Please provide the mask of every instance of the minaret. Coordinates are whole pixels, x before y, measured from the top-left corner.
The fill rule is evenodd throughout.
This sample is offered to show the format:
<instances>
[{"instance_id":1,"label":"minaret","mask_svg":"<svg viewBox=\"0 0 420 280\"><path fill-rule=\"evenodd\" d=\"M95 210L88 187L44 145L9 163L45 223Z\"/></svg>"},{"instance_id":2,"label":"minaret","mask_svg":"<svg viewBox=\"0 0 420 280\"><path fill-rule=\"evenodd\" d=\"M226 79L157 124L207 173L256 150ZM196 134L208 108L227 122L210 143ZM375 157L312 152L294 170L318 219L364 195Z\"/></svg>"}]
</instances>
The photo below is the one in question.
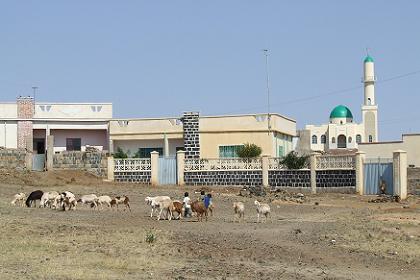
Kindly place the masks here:
<instances>
[{"instance_id":1,"label":"minaret","mask_svg":"<svg viewBox=\"0 0 420 280\"><path fill-rule=\"evenodd\" d=\"M364 75L363 79L364 87L364 103L362 107L362 114L364 129L364 137L361 142L378 142L378 125L377 112L378 108L375 102L375 95L374 86L376 79L374 72L374 62L372 57L368 54L364 60Z\"/></svg>"}]
</instances>

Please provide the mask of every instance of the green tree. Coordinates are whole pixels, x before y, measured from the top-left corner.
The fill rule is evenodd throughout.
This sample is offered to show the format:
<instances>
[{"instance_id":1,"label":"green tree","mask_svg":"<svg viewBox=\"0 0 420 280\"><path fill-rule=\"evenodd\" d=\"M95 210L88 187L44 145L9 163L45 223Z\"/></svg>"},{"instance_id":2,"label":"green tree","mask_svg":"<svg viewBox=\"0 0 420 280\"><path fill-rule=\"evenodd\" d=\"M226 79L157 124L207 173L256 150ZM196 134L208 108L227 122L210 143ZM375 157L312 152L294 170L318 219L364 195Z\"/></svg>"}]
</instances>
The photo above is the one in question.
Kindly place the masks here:
<instances>
[{"instance_id":1,"label":"green tree","mask_svg":"<svg viewBox=\"0 0 420 280\"><path fill-rule=\"evenodd\" d=\"M255 144L247 143L242 146L239 147L237 151L237 155L241 158L251 158L258 157L261 155L262 151L261 147L260 147Z\"/></svg>"},{"instance_id":2,"label":"green tree","mask_svg":"<svg viewBox=\"0 0 420 280\"><path fill-rule=\"evenodd\" d=\"M281 163L289 169L301 169L306 167L309 157L308 155L299 156L296 152L292 151L286 155L282 160Z\"/></svg>"},{"instance_id":3,"label":"green tree","mask_svg":"<svg viewBox=\"0 0 420 280\"><path fill-rule=\"evenodd\" d=\"M122 149L123 148L118 147L117 151L118 152L114 153L114 158L128 158L127 152L126 154Z\"/></svg>"}]
</instances>

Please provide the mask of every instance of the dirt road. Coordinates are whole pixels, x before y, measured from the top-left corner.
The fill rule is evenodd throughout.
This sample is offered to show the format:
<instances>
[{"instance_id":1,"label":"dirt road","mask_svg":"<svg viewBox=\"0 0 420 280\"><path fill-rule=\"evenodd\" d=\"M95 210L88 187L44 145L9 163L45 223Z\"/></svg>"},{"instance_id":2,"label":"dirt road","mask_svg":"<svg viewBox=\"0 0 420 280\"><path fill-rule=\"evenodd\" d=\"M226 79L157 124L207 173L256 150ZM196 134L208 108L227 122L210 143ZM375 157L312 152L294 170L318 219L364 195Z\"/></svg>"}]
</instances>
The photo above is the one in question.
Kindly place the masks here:
<instances>
[{"instance_id":1,"label":"dirt road","mask_svg":"<svg viewBox=\"0 0 420 280\"><path fill-rule=\"evenodd\" d=\"M91 178L83 185L83 177L76 174L57 173L50 176L45 185L41 181L31 182L29 174L26 180L10 181L4 180L0 186L0 252L0 279L420 279L420 219L419 200L413 197L406 205L395 203L367 203L368 198L362 198L355 195L327 194L312 196L303 204L287 202L271 201L272 220L258 224L252 198L238 196L239 189L216 188L212 189L216 213L206 222L196 222L195 218L172 221L157 221L149 217L150 209L143 203L146 195L167 195L180 199L185 191L189 191L194 198L199 196L193 192L198 188L190 187L180 188L175 186L155 188L130 184L106 184ZM64 191L69 190L78 195L91 193L129 196L133 211L96 211L83 206L68 212L36 208L23 208L10 205L13 194L22 191L29 192L36 189ZM234 223L232 204L236 200L246 204L245 222ZM269 197L261 199L269 203Z\"/></svg>"}]
</instances>

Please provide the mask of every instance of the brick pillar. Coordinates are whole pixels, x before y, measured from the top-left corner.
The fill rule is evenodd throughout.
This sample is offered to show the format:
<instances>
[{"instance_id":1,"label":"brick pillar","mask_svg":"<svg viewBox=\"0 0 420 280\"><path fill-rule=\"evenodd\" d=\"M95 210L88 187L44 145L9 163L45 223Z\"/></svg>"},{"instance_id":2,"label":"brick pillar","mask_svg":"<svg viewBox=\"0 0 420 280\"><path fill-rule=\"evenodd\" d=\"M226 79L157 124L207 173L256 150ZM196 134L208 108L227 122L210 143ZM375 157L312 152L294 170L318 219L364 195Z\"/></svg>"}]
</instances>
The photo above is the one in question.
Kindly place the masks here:
<instances>
[{"instance_id":1,"label":"brick pillar","mask_svg":"<svg viewBox=\"0 0 420 280\"><path fill-rule=\"evenodd\" d=\"M183 125L183 136L184 140L185 156L187 159L200 158L200 148L199 125L199 112L184 112L182 119Z\"/></svg>"},{"instance_id":2,"label":"brick pillar","mask_svg":"<svg viewBox=\"0 0 420 280\"><path fill-rule=\"evenodd\" d=\"M158 171L159 165L159 153L156 151L152 151L151 154L151 185L153 186L157 186L159 183Z\"/></svg>"},{"instance_id":3,"label":"brick pillar","mask_svg":"<svg viewBox=\"0 0 420 280\"><path fill-rule=\"evenodd\" d=\"M401 199L401 200L405 200L407 197L407 155L406 151L398 150L393 152L393 169L394 191L394 195L398 195Z\"/></svg>"},{"instance_id":4,"label":"brick pillar","mask_svg":"<svg viewBox=\"0 0 420 280\"><path fill-rule=\"evenodd\" d=\"M312 153L310 156L310 174L311 190L312 194L316 194L316 159L317 155L316 153Z\"/></svg>"},{"instance_id":5,"label":"brick pillar","mask_svg":"<svg viewBox=\"0 0 420 280\"><path fill-rule=\"evenodd\" d=\"M355 165L356 173L356 193L363 195L364 191L364 166L365 156L365 152L360 151L356 153L356 158L355 162L356 166Z\"/></svg>"},{"instance_id":6,"label":"brick pillar","mask_svg":"<svg viewBox=\"0 0 420 280\"><path fill-rule=\"evenodd\" d=\"M25 150L28 146L27 145L28 139L33 139L33 126L32 119L34 115L34 99L31 97L17 97L17 115L18 119L17 126L17 147ZM32 153L32 150L28 151ZM29 140L32 141L34 140Z\"/></svg>"},{"instance_id":7,"label":"brick pillar","mask_svg":"<svg viewBox=\"0 0 420 280\"><path fill-rule=\"evenodd\" d=\"M261 161L262 159L262 183L264 188L269 187L269 178L268 174L269 170L269 156L267 155L263 155Z\"/></svg>"},{"instance_id":8,"label":"brick pillar","mask_svg":"<svg viewBox=\"0 0 420 280\"><path fill-rule=\"evenodd\" d=\"M180 187L181 186L185 185L184 175L185 163L185 151L179 150L181 151L177 151L177 183Z\"/></svg>"}]
</instances>

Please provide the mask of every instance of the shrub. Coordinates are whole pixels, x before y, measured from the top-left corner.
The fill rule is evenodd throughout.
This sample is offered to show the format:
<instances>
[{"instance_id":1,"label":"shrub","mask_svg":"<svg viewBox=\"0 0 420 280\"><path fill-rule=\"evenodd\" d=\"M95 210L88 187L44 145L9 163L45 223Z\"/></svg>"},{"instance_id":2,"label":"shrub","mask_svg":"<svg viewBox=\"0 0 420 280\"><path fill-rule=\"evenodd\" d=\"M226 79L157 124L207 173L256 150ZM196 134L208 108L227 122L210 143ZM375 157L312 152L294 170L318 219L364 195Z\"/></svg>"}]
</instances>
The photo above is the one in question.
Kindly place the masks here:
<instances>
[{"instance_id":1,"label":"shrub","mask_svg":"<svg viewBox=\"0 0 420 280\"><path fill-rule=\"evenodd\" d=\"M114 153L114 158L128 158L127 152L126 154L122 149L123 148L118 147L120 148L118 148L116 153Z\"/></svg>"},{"instance_id":2,"label":"shrub","mask_svg":"<svg viewBox=\"0 0 420 280\"><path fill-rule=\"evenodd\" d=\"M151 231L150 231L146 233L146 236L145 241L150 244L153 244L157 239L156 235Z\"/></svg>"},{"instance_id":3,"label":"shrub","mask_svg":"<svg viewBox=\"0 0 420 280\"><path fill-rule=\"evenodd\" d=\"M237 153L240 158L251 158L258 157L261 155L262 151L261 147L260 147L255 144L247 143L242 146L238 148Z\"/></svg>"},{"instance_id":4,"label":"shrub","mask_svg":"<svg viewBox=\"0 0 420 280\"><path fill-rule=\"evenodd\" d=\"M309 158L310 157L306 155L302 156L299 156L296 152L292 151L289 153L282 159L281 164L285 165L288 169L300 169L305 168L306 165Z\"/></svg>"}]
</instances>

